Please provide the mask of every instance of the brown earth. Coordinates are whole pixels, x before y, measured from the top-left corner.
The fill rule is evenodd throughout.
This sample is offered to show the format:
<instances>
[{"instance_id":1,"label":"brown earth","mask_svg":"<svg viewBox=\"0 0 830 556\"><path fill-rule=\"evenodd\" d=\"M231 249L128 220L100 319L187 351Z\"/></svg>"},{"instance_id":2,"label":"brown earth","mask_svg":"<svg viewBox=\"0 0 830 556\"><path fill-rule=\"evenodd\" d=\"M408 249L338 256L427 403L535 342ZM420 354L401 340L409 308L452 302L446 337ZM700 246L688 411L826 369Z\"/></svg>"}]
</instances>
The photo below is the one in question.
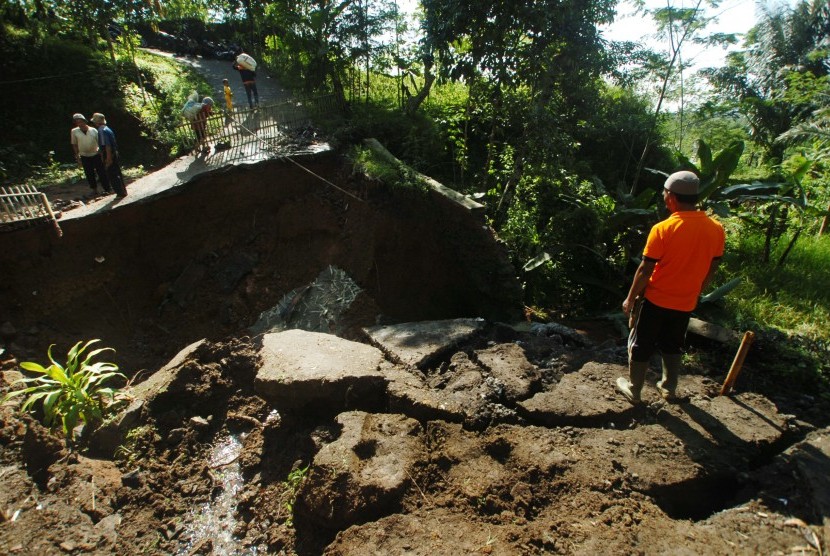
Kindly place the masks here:
<instances>
[{"instance_id":1,"label":"brown earth","mask_svg":"<svg viewBox=\"0 0 830 556\"><path fill-rule=\"evenodd\" d=\"M0 554L531 554L554 553L797 554L824 551L830 538L830 435L825 404L798 391L754 392L745 381L733 397L716 396L723 372L700 368L682 378L680 404L665 404L648 385L645 405L633 408L612 392L613 380L625 371L623 342L597 342L564 327L526 329L496 323L518 316L519 294L503 251L479 217L436 195L396 191L354 175L332 154L303 161L306 166L362 197L349 199L289 163L274 161L207 174L166 197L65 223L63 240L54 239L47 228L2 235L3 390L18 376L17 361L42 359L50 342L59 354L78 339L98 337L117 349L116 362L140 383L151 374L159 387L134 389L138 401L109 428L89 436L85 452L68 452L59 438L11 405L0 409ZM319 382L320 399L273 402L289 390L273 394L261 386L266 337L252 337L247 328L287 293L311 282L328 264L343 268L363 290L354 305L333 327L364 360L373 360L366 343L380 347L370 370L373 390L360 390L355 379L340 386ZM472 317L487 319L480 329L425 357L409 359L378 341L386 323ZM235 443L238 449L217 453L217 446Z\"/></svg>"}]
</instances>

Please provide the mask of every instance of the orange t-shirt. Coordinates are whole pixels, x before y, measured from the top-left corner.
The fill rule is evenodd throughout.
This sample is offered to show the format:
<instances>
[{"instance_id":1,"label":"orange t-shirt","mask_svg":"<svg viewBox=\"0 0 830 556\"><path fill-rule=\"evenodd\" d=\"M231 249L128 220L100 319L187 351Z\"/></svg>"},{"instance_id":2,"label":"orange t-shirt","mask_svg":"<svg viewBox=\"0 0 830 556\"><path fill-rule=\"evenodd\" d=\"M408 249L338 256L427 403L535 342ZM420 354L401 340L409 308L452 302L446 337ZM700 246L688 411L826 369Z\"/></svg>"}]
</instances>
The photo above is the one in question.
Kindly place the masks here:
<instances>
[{"instance_id":1,"label":"orange t-shirt","mask_svg":"<svg viewBox=\"0 0 830 556\"><path fill-rule=\"evenodd\" d=\"M678 211L652 227L644 251L644 257L657 261L645 291L645 298L656 305L665 308L688 312L694 309L701 291L703 281L708 273L712 260L721 257L724 251L725 237L723 226L718 222L710 218L703 211Z\"/></svg>"}]
</instances>

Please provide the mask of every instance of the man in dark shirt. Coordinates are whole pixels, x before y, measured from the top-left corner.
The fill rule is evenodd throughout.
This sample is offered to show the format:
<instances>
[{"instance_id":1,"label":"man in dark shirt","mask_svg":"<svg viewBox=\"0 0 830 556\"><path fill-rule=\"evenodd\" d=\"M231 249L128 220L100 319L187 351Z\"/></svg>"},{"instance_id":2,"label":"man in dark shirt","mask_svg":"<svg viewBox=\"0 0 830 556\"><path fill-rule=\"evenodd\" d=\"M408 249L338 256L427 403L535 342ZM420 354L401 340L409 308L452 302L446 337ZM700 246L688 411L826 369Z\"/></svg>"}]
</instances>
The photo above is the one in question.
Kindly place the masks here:
<instances>
[{"instance_id":1,"label":"man in dark shirt","mask_svg":"<svg viewBox=\"0 0 830 556\"><path fill-rule=\"evenodd\" d=\"M95 113L91 118L93 124L97 127L100 152L108 179L111 185L118 197L125 197L127 193L120 166L116 140L114 132L107 125L105 117L102 113Z\"/></svg>"},{"instance_id":2,"label":"man in dark shirt","mask_svg":"<svg viewBox=\"0 0 830 556\"><path fill-rule=\"evenodd\" d=\"M254 109L254 103L258 108L259 104L258 92L256 85L256 78L255 63L251 57L239 49L236 60L232 67L239 72L245 89L250 108Z\"/></svg>"}]
</instances>

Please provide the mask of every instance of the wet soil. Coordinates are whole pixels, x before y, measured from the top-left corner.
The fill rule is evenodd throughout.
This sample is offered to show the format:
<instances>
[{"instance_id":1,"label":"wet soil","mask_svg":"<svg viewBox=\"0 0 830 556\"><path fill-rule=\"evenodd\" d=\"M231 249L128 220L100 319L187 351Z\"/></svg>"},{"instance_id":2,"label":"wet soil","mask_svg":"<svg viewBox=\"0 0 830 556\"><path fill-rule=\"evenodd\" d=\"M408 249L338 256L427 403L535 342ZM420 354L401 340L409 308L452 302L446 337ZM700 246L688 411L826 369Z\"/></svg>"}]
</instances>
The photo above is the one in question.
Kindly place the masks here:
<instances>
[{"instance_id":1,"label":"wet soil","mask_svg":"<svg viewBox=\"0 0 830 556\"><path fill-rule=\"evenodd\" d=\"M802 554L825 550L830 537L828 408L821 397L745 379L731 398L716 396L733 348L704 346L716 364L689 369L681 383L682 403L668 405L647 385L644 406L631 407L613 392L613 379L624 372L625 346L606 329L586 336L565 327L534 329L497 324L517 317L518 299L501 250L477 218L418 193L395 193L353 175L338 159L307 160L307 165L360 195L364 202L348 200L280 161L207 175L167 198L67 224L61 244L45 230L28 230L0 237L3 269L12 269L0 293L5 352L0 355L3 392L19 375L18 361L42 359L49 342L59 354L79 339L98 337L117 349L116 362L139 384L165 365L173 379L131 410L129 424L116 444L91 433L80 451L68 451L60 437L11 404L0 409L0 552L11 554L660 554ZM247 331L259 314L333 264L347 271L364 291L335 328L350 341L369 343L365 327L384 323L483 316L487 323L479 332L414 368L385 353L378 370L389 378L385 398L369 400L342 392L341 404L321 402L289 409L275 405L255 385L262 362L261 340ZM195 535L200 510L221 499L229 466L237 467L243 481L223 530ZM405 403L404 387L459 403L459 412ZM240 452L225 462L212 459L213 447L229 434L240 441ZM230 532L235 544L230 548L219 537Z\"/></svg>"}]
</instances>

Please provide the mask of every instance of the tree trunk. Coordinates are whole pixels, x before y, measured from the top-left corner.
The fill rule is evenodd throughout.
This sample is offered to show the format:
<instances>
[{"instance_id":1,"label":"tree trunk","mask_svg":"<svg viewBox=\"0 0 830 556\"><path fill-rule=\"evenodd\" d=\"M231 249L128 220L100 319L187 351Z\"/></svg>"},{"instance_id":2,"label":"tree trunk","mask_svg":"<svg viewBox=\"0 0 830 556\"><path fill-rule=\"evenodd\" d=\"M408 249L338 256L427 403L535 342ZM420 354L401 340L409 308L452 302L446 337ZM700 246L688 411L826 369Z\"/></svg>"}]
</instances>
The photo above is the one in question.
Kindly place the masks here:
<instances>
[{"instance_id":1,"label":"tree trunk","mask_svg":"<svg viewBox=\"0 0 830 556\"><path fill-rule=\"evenodd\" d=\"M765 236L764 248L762 256L762 262L766 264L770 259L772 239L775 231L778 213L779 209L779 205L775 205L770 215Z\"/></svg>"},{"instance_id":2,"label":"tree trunk","mask_svg":"<svg viewBox=\"0 0 830 556\"><path fill-rule=\"evenodd\" d=\"M791 250L794 246L801 233L802 229L798 229L793 236L787 247L777 263L777 268L782 267L785 261Z\"/></svg>"},{"instance_id":3,"label":"tree trunk","mask_svg":"<svg viewBox=\"0 0 830 556\"><path fill-rule=\"evenodd\" d=\"M406 103L406 114L414 114L427 97L436 78L431 70L431 66L425 66L425 80L424 84L415 96L409 96Z\"/></svg>"},{"instance_id":4,"label":"tree trunk","mask_svg":"<svg viewBox=\"0 0 830 556\"><path fill-rule=\"evenodd\" d=\"M682 36L678 41L676 46L672 45L672 57L664 77L657 105L654 114L652 125L647 134L644 148L637 165L630 192L631 196L636 194L640 175L644 166L646 158L650 148L651 141L651 137L658 124L658 118L667 88L668 82L672 72L675 62L680 54L681 46L693 28L694 19L686 25ZM694 10L699 10L703 0L698 0Z\"/></svg>"}]
</instances>

